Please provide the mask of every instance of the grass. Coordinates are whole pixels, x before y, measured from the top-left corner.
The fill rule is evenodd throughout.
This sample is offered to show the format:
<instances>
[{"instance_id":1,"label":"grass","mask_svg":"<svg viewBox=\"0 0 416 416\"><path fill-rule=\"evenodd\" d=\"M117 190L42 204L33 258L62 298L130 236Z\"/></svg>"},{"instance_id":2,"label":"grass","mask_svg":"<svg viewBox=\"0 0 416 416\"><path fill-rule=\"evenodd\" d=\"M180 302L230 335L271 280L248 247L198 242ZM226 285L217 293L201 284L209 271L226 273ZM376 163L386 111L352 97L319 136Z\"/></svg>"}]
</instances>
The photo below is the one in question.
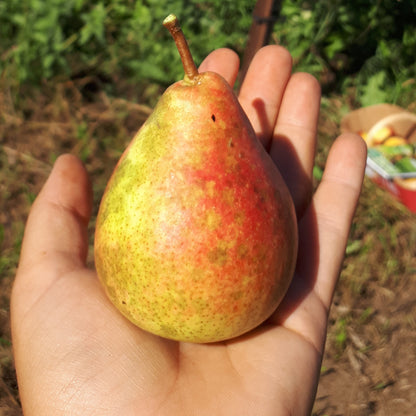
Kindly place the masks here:
<instances>
[{"instance_id":1,"label":"grass","mask_svg":"<svg viewBox=\"0 0 416 416\"><path fill-rule=\"evenodd\" d=\"M376 395L382 392L384 399L401 398L411 404L413 400L407 390L399 390L400 375L408 369L414 353L415 331L416 327L414 299L416 295L416 217L385 192L366 179L351 231L339 282L330 316L326 349L321 371L321 379L314 415L349 414L347 399L359 406L369 404L375 409L383 399ZM56 157L63 152L72 152L81 157L92 178L94 193L94 214L90 225L91 249L95 215L100 198L111 172L121 153L150 111L148 104L107 96L102 90L93 96L82 96L80 85L73 83L46 85L43 90L20 96L18 105L9 99L0 99L0 109L4 121L0 125L0 301L0 374L4 383L0 386L0 408L5 403L18 414L19 408L11 355L11 341L9 325L9 296L18 261L24 226L30 207L45 180ZM324 97L319 128L319 142L314 174L316 184L321 179L329 147L339 132L339 122L348 109L342 97ZM353 393L347 389L353 381L359 385L362 392L367 394L367 399L362 398L359 391ZM411 415L401 409L396 414ZM386 362L392 368L385 374ZM407 377L409 385L416 380Z\"/></svg>"}]
</instances>

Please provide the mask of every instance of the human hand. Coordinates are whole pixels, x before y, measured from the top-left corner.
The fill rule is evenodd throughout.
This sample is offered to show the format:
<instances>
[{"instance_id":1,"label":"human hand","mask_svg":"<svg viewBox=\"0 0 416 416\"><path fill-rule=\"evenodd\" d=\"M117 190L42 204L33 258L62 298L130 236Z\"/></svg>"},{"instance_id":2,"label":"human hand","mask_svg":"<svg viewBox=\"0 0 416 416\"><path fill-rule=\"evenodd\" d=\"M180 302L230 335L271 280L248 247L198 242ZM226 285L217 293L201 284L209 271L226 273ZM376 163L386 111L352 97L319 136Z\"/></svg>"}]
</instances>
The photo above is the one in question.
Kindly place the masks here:
<instances>
[{"instance_id":1,"label":"human hand","mask_svg":"<svg viewBox=\"0 0 416 416\"><path fill-rule=\"evenodd\" d=\"M231 341L205 345L181 343L163 339L140 330L129 322L110 304L94 272L86 267L88 245L87 228L92 206L91 188L84 168L74 156L65 155L58 159L49 178L32 207L25 232L20 262L12 294L12 334L20 396L25 415L182 415L305 415L310 413L315 396L326 333L327 317L344 253L350 226L362 183L366 150L362 140L354 135L343 135L335 141L329 154L323 179L312 197L312 171L314 160L320 91L317 81L307 74L291 74L291 58L287 51L277 46L268 46L259 51L252 63L240 91L240 100L258 135L282 173L294 199L299 221L299 253L295 276L284 301L269 320L253 331ZM237 75L238 59L230 50L220 49L209 55L201 66L201 70L216 70L233 85Z\"/></svg>"}]
</instances>

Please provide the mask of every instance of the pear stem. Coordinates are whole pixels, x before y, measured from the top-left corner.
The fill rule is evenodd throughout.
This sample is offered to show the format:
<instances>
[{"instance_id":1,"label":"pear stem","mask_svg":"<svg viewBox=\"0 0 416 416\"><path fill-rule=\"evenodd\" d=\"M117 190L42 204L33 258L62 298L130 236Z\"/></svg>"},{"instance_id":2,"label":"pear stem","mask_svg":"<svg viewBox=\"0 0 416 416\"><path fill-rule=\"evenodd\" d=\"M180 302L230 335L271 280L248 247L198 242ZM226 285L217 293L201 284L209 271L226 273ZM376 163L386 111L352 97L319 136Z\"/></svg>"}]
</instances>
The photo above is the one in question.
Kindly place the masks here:
<instances>
[{"instance_id":1,"label":"pear stem","mask_svg":"<svg viewBox=\"0 0 416 416\"><path fill-rule=\"evenodd\" d=\"M182 31L177 18L174 14L168 15L163 22L163 25L168 29L174 40L178 50L186 76L189 80L193 80L199 74L191 53L186 39Z\"/></svg>"}]
</instances>

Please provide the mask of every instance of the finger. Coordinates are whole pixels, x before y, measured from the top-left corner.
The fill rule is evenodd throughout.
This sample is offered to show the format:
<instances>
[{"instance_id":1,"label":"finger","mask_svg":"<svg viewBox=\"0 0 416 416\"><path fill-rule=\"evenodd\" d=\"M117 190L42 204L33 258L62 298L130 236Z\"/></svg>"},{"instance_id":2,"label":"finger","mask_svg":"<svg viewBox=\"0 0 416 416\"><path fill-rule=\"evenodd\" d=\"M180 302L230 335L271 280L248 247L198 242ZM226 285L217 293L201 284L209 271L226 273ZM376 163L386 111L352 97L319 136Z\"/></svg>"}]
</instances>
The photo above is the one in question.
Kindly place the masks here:
<instances>
[{"instance_id":1,"label":"finger","mask_svg":"<svg viewBox=\"0 0 416 416\"><path fill-rule=\"evenodd\" d=\"M72 268L84 265L88 250L87 227L92 207L92 192L87 173L81 163L75 156L65 155L58 158L48 179L33 205L30 212L25 231L19 266L19 270L30 269L45 261L50 261L56 264L61 260L64 268ZM42 274L39 278L46 277Z\"/></svg>"},{"instance_id":2,"label":"finger","mask_svg":"<svg viewBox=\"0 0 416 416\"><path fill-rule=\"evenodd\" d=\"M204 60L199 67L199 71L202 72L210 71L215 72L223 76L231 86L233 86L238 75L239 59L238 55L233 51L229 49L225 48L220 48L210 53Z\"/></svg>"},{"instance_id":3,"label":"finger","mask_svg":"<svg viewBox=\"0 0 416 416\"><path fill-rule=\"evenodd\" d=\"M311 75L304 73L297 73L291 77L285 90L273 135L273 139L270 150L270 155L275 162L287 184L293 199L299 217L309 203L312 192L312 173L315 153L321 91L318 81Z\"/></svg>"},{"instance_id":4,"label":"finger","mask_svg":"<svg viewBox=\"0 0 416 416\"><path fill-rule=\"evenodd\" d=\"M295 275L284 299L271 320L274 324L282 325L300 335L319 351L323 348L326 330L326 325L328 313L344 256L348 236L353 216L359 196L363 179L366 160L366 146L361 138L355 135L349 134L340 136L334 143L328 156L327 164L322 181L315 194L312 202L299 223L299 252Z\"/></svg>"},{"instance_id":5,"label":"finger","mask_svg":"<svg viewBox=\"0 0 416 416\"><path fill-rule=\"evenodd\" d=\"M313 208L316 218L318 233L318 261L317 278L314 289L324 305L329 309L345 252L351 224L361 190L366 162L366 145L360 137L353 134L344 134L336 140L330 151L322 180L313 198Z\"/></svg>"},{"instance_id":6,"label":"finger","mask_svg":"<svg viewBox=\"0 0 416 416\"><path fill-rule=\"evenodd\" d=\"M242 106L251 122L256 133L260 141L267 147L271 138L283 95L292 70L292 59L289 53L285 48L274 45L269 45L259 50L253 59L240 90L239 99Z\"/></svg>"}]
</instances>

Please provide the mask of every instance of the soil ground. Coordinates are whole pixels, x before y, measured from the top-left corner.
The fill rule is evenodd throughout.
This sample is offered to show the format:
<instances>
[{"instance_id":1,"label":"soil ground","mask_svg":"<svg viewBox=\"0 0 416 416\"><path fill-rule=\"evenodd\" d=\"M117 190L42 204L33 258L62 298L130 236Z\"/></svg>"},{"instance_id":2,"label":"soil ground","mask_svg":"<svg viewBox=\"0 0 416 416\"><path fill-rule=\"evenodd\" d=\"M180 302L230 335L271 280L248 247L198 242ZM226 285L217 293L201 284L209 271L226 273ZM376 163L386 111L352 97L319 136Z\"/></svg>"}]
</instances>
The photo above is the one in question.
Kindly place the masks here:
<instances>
[{"instance_id":1,"label":"soil ground","mask_svg":"<svg viewBox=\"0 0 416 416\"><path fill-rule=\"evenodd\" d=\"M368 416L414 415L416 407L416 215L411 213L387 193L379 189L366 178L353 225L345 259L330 315L327 342L313 414L317 416L332 415ZM9 303L10 291L17 265L24 226L30 206L48 175L54 159L61 153L72 152L81 157L93 179L96 208L106 182L118 157L138 127L148 116L150 108L136 103L137 98L118 99L110 98L90 78L47 86L40 91L22 92L19 103L13 102L11 90L0 87L0 199L0 416L21 415L13 362L9 320ZM339 133L339 122L346 105L337 98L324 98L319 131L319 145L317 157L317 171L323 170L328 149L332 141Z\"/></svg>"}]
</instances>

